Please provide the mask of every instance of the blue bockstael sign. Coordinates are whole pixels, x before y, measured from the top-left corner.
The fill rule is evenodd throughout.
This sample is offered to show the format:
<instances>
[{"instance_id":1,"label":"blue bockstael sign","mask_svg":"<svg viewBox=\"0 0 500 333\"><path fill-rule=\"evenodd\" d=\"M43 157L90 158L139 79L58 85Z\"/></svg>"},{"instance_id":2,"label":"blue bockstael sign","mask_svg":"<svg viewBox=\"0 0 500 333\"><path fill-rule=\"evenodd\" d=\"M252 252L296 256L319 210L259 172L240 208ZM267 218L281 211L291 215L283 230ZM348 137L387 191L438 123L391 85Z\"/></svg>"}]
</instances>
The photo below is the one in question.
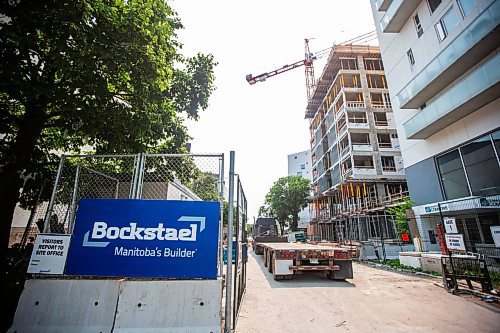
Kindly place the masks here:
<instances>
[{"instance_id":1,"label":"blue bockstael sign","mask_svg":"<svg viewBox=\"0 0 500 333\"><path fill-rule=\"evenodd\" d=\"M81 199L79 205L73 234L66 263L65 274L70 275L104 276L111 277L178 278L196 278L215 279L217 274L217 263L220 203L199 201L147 200L87 199Z\"/></svg>"}]
</instances>

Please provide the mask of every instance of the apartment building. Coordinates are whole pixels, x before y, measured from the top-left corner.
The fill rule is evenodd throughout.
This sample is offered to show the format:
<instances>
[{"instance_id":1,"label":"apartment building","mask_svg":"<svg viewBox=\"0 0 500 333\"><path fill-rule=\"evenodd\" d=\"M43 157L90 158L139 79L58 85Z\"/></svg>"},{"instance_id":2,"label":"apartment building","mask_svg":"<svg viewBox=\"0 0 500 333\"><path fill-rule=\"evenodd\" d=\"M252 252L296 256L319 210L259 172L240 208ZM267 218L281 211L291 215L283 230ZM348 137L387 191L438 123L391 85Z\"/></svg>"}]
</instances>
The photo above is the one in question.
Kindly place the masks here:
<instances>
[{"instance_id":1,"label":"apartment building","mask_svg":"<svg viewBox=\"0 0 500 333\"><path fill-rule=\"evenodd\" d=\"M304 151L288 155L288 175L291 176L292 175L301 176L312 181L311 163L311 159L310 150ZM308 227L310 220L310 205L302 210L299 214L298 229L305 229Z\"/></svg>"},{"instance_id":2,"label":"apartment building","mask_svg":"<svg viewBox=\"0 0 500 333\"><path fill-rule=\"evenodd\" d=\"M314 196L312 214L312 224L307 232L321 239L336 240L346 238L357 240L366 240L379 237L382 232L384 237L397 238L396 228L386 213L386 208L399 202L407 193L404 171L390 98L379 47L362 45L334 45L307 107L305 116L310 120L312 174Z\"/></svg>"},{"instance_id":3,"label":"apartment building","mask_svg":"<svg viewBox=\"0 0 500 333\"><path fill-rule=\"evenodd\" d=\"M371 5L385 68L404 164L411 199L415 202L414 211L419 231L427 250L440 250L435 235L436 223L441 220L440 216L453 218L459 233L463 235L467 251L480 251L494 246L494 231L500 224L500 129L500 63L499 44L500 0L372 0Z\"/></svg>"}]
</instances>

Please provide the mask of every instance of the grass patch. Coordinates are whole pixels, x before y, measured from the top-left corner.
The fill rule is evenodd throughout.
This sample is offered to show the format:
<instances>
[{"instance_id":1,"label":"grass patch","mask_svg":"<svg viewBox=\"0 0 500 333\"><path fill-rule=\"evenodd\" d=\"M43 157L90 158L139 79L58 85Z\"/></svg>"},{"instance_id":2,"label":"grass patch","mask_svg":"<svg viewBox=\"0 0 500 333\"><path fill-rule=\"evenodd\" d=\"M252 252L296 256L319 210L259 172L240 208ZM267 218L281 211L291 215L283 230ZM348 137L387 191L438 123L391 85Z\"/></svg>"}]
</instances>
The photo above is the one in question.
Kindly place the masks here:
<instances>
[{"instance_id":1,"label":"grass patch","mask_svg":"<svg viewBox=\"0 0 500 333\"><path fill-rule=\"evenodd\" d=\"M399 260L400 259L389 259L385 261L385 266L387 266L397 270L406 271L413 273L415 273L419 272L424 273L438 277L442 276L440 273L431 271L424 271L420 268L410 267L412 266L402 265ZM384 265L383 261L381 260L374 260L370 262L372 262Z\"/></svg>"}]
</instances>

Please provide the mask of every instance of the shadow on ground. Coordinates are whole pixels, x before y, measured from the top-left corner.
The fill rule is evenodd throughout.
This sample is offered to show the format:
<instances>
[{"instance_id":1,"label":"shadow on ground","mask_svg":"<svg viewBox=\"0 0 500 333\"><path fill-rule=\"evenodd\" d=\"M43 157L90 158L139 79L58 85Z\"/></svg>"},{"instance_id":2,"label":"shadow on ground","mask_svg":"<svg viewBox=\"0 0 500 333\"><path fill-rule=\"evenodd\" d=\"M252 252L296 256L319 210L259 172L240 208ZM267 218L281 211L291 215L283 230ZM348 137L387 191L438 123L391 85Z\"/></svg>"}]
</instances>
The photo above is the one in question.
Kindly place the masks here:
<instances>
[{"instance_id":1,"label":"shadow on ground","mask_svg":"<svg viewBox=\"0 0 500 333\"><path fill-rule=\"evenodd\" d=\"M253 257L267 280L271 288L301 288L305 287L322 288L349 288L356 287L355 284L346 280L330 280L321 273L319 272L304 272L303 274L293 275L292 280L280 280L278 281L274 280L273 276L264 265L263 255L257 255L252 251L249 250L249 254Z\"/></svg>"}]
</instances>

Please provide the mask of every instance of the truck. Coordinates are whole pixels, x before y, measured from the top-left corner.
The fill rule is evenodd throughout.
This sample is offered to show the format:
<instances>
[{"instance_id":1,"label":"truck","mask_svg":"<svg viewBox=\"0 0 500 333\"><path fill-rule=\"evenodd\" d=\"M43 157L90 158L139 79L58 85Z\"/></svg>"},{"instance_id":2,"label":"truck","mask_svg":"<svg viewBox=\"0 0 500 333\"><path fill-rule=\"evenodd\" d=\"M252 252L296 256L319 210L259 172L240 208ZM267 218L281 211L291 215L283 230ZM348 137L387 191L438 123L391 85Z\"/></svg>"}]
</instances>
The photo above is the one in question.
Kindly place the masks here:
<instances>
[{"instance_id":1,"label":"truck","mask_svg":"<svg viewBox=\"0 0 500 333\"><path fill-rule=\"evenodd\" d=\"M290 280L294 274L301 274L306 271L319 272L323 272L330 280L344 280L353 278L352 258L348 249L332 246L331 244L297 243L279 242L277 243L261 243L262 253L264 257L264 265L273 276L274 280Z\"/></svg>"},{"instance_id":2,"label":"truck","mask_svg":"<svg viewBox=\"0 0 500 333\"><path fill-rule=\"evenodd\" d=\"M287 242L287 237L278 235L276 224L276 220L273 218L264 218L258 217L254 224L253 233L253 249L255 254L262 255L263 253L263 244L268 243L274 243Z\"/></svg>"}]
</instances>

